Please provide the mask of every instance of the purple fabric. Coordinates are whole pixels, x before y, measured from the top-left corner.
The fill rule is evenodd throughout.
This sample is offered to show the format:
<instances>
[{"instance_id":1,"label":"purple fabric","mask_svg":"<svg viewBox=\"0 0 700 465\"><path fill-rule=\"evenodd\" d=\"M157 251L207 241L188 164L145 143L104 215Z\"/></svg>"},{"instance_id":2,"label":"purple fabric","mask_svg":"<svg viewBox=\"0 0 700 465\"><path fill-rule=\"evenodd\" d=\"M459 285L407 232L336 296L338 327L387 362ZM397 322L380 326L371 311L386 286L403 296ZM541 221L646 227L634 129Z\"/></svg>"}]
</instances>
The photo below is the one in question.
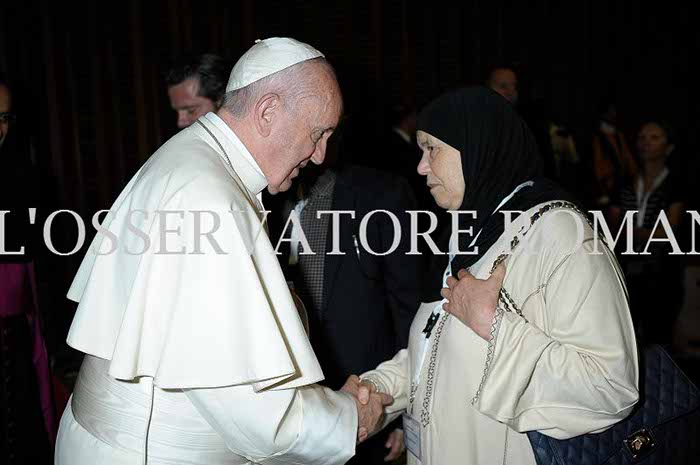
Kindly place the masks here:
<instances>
[{"instance_id":1,"label":"purple fabric","mask_svg":"<svg viewBox=\"0 0 700 465\"><path fill-rule=\"evenodd\" d=\"M32 360L35 370L40 396L40 400L46 429L53 446L55 442L57 429L56 416L53 403L52 388L48 357L41 329L41 322L36 307L37 298L35 277L33 263L0 264L0 318L10 316L25 314L30 328L33 347Z\"/></svg>"},{"instance_id":2,"label":"purple fabric","mask_svg":"<svg viewBox=\"0 0 700 465\"><path fill-rule=\"evenodd\" d=\"M11 264L0 264L0 317L17 315L25 313L31 298L28 276L28 265L23 263Z\"/></svg>"}]
</instances>

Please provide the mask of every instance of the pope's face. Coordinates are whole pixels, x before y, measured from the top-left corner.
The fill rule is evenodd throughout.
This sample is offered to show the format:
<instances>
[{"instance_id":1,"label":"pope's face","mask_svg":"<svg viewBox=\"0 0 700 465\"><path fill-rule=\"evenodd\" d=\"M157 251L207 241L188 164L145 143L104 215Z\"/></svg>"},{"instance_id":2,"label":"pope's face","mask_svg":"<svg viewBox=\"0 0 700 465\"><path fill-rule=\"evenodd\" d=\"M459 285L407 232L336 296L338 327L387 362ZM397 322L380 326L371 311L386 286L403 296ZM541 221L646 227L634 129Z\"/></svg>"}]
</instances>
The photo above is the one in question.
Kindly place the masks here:
<instances>
[{"instance_id":1,"label":"pope's face","mask_svg":"<svg viewBox=\"0 0 700 465\"><path fill-rule=\"evenodd\" d=\"M168 94L171 106L177 112L177 126L181 129L189 126L202 116L209 112L216 110L214 102L207 98L198 95L199 89L199 81L195 78L191 78L168 88Z\"/></svg>"},{"instance_id":2,"label":"pope's face","mask_svg":"<svg viewBox=\"0 0 700 465\"><path fill-rule=\"evenodd\" d=\"M271 194L286 191L291 187L293 180L310 161L319 166L324 160L328 141L338 123L342 109L342 100L336 84L332 83L322 95L315 95L304 98L297 102L294 108L286 108L284 112L283 130L276 141L280 151L273 172L268 177L268 189Z\"/></svg>"},{"instance_id":3,"label":"pope's face","mask_svg":"<svg viewBox=\"0 0 700 465\"><path fill-rule=\"evenodd\" d=\"M1 147L9 131L9 125L11 105L11 98L10 93L8 88L3 85L0 85L0 147Z\"/></svg>"},{"instance_id":4,"label":"pope's face","mask_svg":"<svg viewBox=\"0 0 700 465\"><path fill-rule=\"evenodd\" d=\"M437 138L423 131L418 130L417 135L417 142L422 151L422 156L417 169L420 175L426 176L426 182L431 194L439 206L448 210L456 210L460 208L464 197L465 189L465 182L462 171L461 156L458 150Z\"/></svg>"}]
</instances>

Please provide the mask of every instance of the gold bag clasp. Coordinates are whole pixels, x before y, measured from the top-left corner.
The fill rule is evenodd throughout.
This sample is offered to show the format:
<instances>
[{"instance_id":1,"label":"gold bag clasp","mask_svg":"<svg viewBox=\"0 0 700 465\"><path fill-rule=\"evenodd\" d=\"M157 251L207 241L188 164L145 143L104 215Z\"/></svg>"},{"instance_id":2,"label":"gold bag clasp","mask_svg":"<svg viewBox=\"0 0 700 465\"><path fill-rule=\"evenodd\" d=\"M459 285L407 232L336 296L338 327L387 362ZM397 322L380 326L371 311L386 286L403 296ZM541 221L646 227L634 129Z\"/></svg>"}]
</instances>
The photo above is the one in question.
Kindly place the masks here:
<instances>
[{"instance_id":1,"label":"gold bag clasp","mask_svg":"<svg viewBox=\"0 0 700 465\"><path fill-rule=\"evenodd\" d=\"M637 431L624 440L623 442L630 453L633 459L636 459L647 454L652 449L657 445L648 429L644 428Z\"/></svg>"}]
</instances>

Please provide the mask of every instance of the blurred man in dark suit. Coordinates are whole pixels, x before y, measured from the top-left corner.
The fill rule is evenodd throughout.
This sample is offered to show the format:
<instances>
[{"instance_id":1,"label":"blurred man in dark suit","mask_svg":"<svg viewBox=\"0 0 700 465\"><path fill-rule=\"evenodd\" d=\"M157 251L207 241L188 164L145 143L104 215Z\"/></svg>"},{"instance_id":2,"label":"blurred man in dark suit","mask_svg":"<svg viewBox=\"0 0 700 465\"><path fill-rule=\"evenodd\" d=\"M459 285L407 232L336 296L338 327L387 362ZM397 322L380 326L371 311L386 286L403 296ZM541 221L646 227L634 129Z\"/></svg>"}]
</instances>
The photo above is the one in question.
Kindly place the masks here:
<instances>
[{"instance_id":1,"label":"blurred man in dark suit","mask_svg":"<svg viewBox=\"0 0 700 465\"><path fill-rule=\"evenodd\" d=\"M291 242L282 242L280 260L290 283L304 302L309 316L311 342L325 375L324 385L340 388L349 376L374 367L407 345L408 332L420 300L421 256L406 255L410 247L410 219L406 211L416 209L415 199L407 183L402 177L360 166L343 166L333 161L333 148L329 148L328 163L321 167L307 167L301 176L294 195L287 199L280 219L285 222L293 211L298 215L303 233L314 255L305 254L297 231L291 226L284 231L284 238L291 238ZM362 244L360 223L367 214L376 210L386 210L396 215L401 228L400 242L394 252L380 256L368 251ZM347 463L358 465L382 464L385 458L394 459L403 451L403 433L397 424L358 446L356 456ZM392 247L395 227L387 213L374 213L367 223L366 243L377 254L384 253ZM327 211L354 211L354 219L347 214L340 215L336 232L330 215L317 213ZM282 224L275 225L275 219L270 217L272 234L280 236ZM331 254L336 239L341 254Z\"/></svg>"}]
</instances>

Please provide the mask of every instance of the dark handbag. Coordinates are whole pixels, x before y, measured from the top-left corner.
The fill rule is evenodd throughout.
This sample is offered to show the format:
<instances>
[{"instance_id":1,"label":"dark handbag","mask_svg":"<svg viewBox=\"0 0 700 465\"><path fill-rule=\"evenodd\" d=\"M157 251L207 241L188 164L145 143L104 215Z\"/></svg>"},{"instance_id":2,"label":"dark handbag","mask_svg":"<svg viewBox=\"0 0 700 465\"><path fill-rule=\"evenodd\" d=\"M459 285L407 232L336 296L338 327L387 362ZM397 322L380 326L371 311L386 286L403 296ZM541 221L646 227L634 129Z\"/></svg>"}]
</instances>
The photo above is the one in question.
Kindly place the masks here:
<instances>
[{"instance_id":1,"label":"dark handbag","mask_svg":"<svg viewBox=\"0 0 700 465\"><path fill-rule=\"evenodd\" d=\"M680 465L700 463L700 392L675 363L662 347L655 345L649 347L640 356L640 400L630 416L602 433L584 435L565 440L557 440L537 432L527 432L538 465L625 465L630 464L653 465Z\"/></svg>"},{"instance_id":2,"label":"dark handbag","mask_svg":"<svg viewBox=\"0 0 700 465\"><path fill-rule=\"evenodd\" d=\"M558 440L536 432L527 432L538 465L683 465L700 463L700 392L681 370L661 346L652 345L640 354L640 399L630 415L612 427L601 433L583 435L565 440ZM587 218L575 205L568 202L557 201L545 205L530 218L531 225L549 211L561 208L572 210ZM503 253L494 263L492 271L508 255ZM511 252L518 246L520 240L515 236L511 243ZM511 302L510 306L522 316L520 310ZM616 266L619 277L623 280L621 269Z\"/></svg>"}]
</instances>

